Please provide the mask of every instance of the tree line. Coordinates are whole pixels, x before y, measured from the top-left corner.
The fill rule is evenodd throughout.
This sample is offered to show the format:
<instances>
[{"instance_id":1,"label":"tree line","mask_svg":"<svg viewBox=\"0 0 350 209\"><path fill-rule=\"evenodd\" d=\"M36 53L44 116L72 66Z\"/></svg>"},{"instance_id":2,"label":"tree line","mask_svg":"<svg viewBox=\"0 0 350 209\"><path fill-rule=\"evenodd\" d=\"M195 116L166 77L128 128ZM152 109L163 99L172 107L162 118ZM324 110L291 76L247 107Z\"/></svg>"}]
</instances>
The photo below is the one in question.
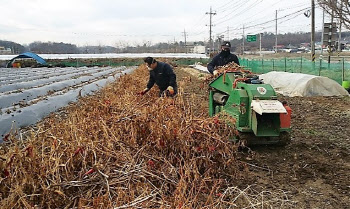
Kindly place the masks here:
<instances>
[{"instance_id":1,"label":"tree line","mask_svg":"<svg viewBox=\"0 0 350 209\"><path fill-rule=\"evenodd\" d=\"M157 43L153 44L149 42L134 46L131 46L125 43L120 43L115 46L85 46L79 47L73 44L68 43L46 42L34 42L24 46L15 42L7 41L0 41L0 46L4 46L6 48L11 48L13 54L17 54L29 51L39 54L91 54L114 53L183 53L189 50L185 48L185 43L181 41L173 43ZM297 47L302 43L310 43L311 35L310 33L289 33L285 34L278 34L278 44L287 46L290 45ZM261 36L261 45L264 50L272 50L275 45L276 36L272 33L263 33ZM259 34L256 42L245 42L245 50L259 50L260 45ZM230 40L234 51L240 51L243 44L242 38L238 39L234 39ZM350 32L342 32L342 40L350 40ZM322 32L315 33L316 43L321 41ZM214 44L216 50L220 49L220 44L223 40L217 39ZM205 43L201 41L192 43L190 45L202 45L210 47Z\"/></svg>"},{"instance_id":2,"label":"tree line","mask_svg":"<svg viewBox=\"0 0 350 209\"><path fill-rule=\"evenodd\" d=\"M9 41L4 41L0 40L0 46L7 48L5 49L10 48L13 53L16 54L21 53L27 50L25 48L23 45L13 42Z\"/></svg>"},{"instance_id":3,"label":"tree line","mask_svg":"<svg viewBox=\"0 0 350 209\"><path fill-rule=\"evenodd\" d=\"M298 47L303 43L310 43L311 37L311 33L289 33L285 34L279 34L277 37L277 45L291 46ZM261 36L261 47L265 50L273 50L274 45L275 47L276 38L275 34L271 33L263 33ZM245 50L251 50L249 51L259 50L260 46L260 36L258 33L257 37L257 41L255 42L245 42ZM235 50L240 51L243 44L243 40L241 39L234 39L231 44L237 47ZM315 40L319 42L321 41L321 39L322 33L315 33ZM349 38L350 36L350 31L348 34Z\"/></svg>"}]
</instances>

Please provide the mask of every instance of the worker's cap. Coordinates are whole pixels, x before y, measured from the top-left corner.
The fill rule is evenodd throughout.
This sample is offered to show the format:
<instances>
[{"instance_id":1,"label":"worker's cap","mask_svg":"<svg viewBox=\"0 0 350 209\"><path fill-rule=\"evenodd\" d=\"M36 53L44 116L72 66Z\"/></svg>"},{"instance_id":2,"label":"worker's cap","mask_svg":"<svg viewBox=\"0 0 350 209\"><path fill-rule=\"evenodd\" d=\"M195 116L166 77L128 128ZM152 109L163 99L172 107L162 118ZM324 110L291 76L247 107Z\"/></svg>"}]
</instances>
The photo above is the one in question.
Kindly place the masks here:
<instances>
[{"instance_id":1,"label":"worker's cap","mask_svg":"<svg viewBox=\"0 0 350 209\"><path fill-rule=\"evenodd\" d=\"M226 48L231 48L231 43L227 41L224 41L221 45L221 47Z\"/></svg>"},{"instance_id":2,"label":"worker's cap","mask_svg":"<svg viewBox=\"0 0 350 209\"><path fill-rule=\"evenodd\" d=\"M148 64L149 65L150 65L155 62L157 61L152 57L146 57L144 60L144 62Z\"/></svg>"}]
</instances>

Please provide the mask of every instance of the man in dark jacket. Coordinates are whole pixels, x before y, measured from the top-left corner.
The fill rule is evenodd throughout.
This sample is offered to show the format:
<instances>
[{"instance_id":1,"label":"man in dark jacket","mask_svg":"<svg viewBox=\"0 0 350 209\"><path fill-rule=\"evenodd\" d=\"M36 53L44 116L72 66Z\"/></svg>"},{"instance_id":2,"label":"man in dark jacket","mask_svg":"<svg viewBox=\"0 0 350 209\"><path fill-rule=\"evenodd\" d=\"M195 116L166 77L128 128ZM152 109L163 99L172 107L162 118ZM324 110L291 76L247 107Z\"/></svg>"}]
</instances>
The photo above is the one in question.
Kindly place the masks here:
<instances>
[{"instance_id":1,"label":"man in dark jacket","mask_svg":"<svg viewBox=\"0 0 350 209\"><path fill-rule=\"evenodd\" d=\"M149 91L154 85L155 84L157 84L160 90L159 95L160 96L175 96L177 93L177 89L176 76L172 68L169 64L161 62L156 61L153 57L148 57L143 60L146 64L149 71L149 80L147 86L140 94L143 95Z\"/></svg>"},{"instance_id":2,"label":"man in dark jacket","mask_svg":"<svg viewBox=\"0 0 350 209\"><path fill-rule=\"evenodd\" d=\"M208 71L215 76L218 72L216 69L216 67L222 66L227 64L233 62L239 65L239 62L238 57L230 52L231 46L230 42L226 41L224 41L221 46L222 51L212 59L212 60L207 66Z\"/></svg>"}]
</instances>

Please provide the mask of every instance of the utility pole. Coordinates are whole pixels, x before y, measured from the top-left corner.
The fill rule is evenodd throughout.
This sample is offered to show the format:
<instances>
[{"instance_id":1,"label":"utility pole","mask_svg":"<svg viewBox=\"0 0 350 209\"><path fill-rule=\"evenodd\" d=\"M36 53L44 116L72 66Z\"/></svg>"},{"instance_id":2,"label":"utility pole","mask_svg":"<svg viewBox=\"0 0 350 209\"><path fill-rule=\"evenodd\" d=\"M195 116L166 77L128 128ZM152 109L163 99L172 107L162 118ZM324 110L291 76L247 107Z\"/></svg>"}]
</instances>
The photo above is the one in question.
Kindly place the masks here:
<instances>
[{"instance_id":1,"label":"utility pole","mask_svg":"<svg viewBox=\"0 0 350 209\"><path fill-rule=\"evenodd\" d=\"M331 40L328 42L328 63L332 62L331 61L332 45L333 28L334 14L334 10L332 7L331 22L330 37L329 39Z\"/></svg>"},{"instance_id":2,"label":"utility pole","mask_svg":"<svg viewBox=\"0 0 350 209\"><path fill-rule=\"evenodd\" d=\"M227 28L227 41L231 40L229 38L229 25Z\"/></svg>"},{"instance_id":3,"label":"utility pole","mask_svg":"<svg viewBox=\"0 0 350 209\"><path fill-rule=\"evenodd\" d=\"M187 37L185 29L184 28L184 33L183 31L184 36L185 50L186 55L187 53L187 46L186 37Z\"/></svg>"},{"instance_id":4,"label":"utility pole","mask_svg":"<svg viewBox=\"0 0 350 209\"><path fill-rule=\"evenodd\" d=\"M260 56L262 56L262 33L259 33L259 43L260 41L259 45L260 51Z\"/></svg>"},{"instance_id":5,"label":"utility pole","mask_svg":"<svg viewBox=\"0 0 350 209\"><path fill-rule=\"evenodd\" d=\"M340 1L340 13L339 17L340 15L339 22L339 32L338 36L339 34L338 41L338 56L339 54L342 50L341 46L342 30L342 15L343 1Z\"/></svg>"},{"instance_id":6,"label":"utility pole","mask_svg":"<svg viewBox=\"0 0 350 209\"><path fill-rule=\"evenodd\" d=\"M321 52L320 59L324 58L323 57L323 50L324 36L325 31L324 30L325 16L325 11L323 8L323 12L322 25L322 30L321 45Z\"/></svg>"},{"instance_id":7,"label":"utility pole","mask_svg":"<svg viewBox=\"0 0 350 209\"><path fill-rule=\"evenodd\" d=\"M275 53L277 53L277 45L278 41L277 36L277 12L278 12L276 9L275 19L276 19L275 34Z\"/></svg>"},{"instance_id":8,"label":"utility pole","mask_svg":"<svg viewBox=\"0 0 350 209\"><path fill-rule=\"evenodd\" d=\"M213 46L212 33L212 25L213 27L212 22L212 16L217 14L214 12L212 12L212 7L210 7L210 11L209 13L207 12L205 13L210 15L209 33L209 37L210 35L209 40L209 46Z\"/></svg>"},{"instance_id":9,"label":"utility pole","mask_svg":"<svg viewBox=\"0 0 350 209\"><path fill-rule=\"evenodd\" d=\"M312 62L315 62L315 0L311 0L311 56Z\"/></svg>"},{"instance_id":10,"label":"utility pole","mask_svg":"<svg viewBox=\"0 0 350 209\"><path fill-rule=\"evenodd\" d=\"M243 29L242 42L242 55L244 55L245 47L245 27L243 24Z\"/></svg>"},{"instance_id":11,"label":"utility pole","mask_svg":"<svg viewBox=\"0 0 350 209\"><path fill-rule=\"evenodd\" d=\"M223 38L222 37L222 36L217 35L217 41L218 39L217 43L218 41L217 46L217 48L220 48L221 43Z\"/></svg>"}]
</instances>

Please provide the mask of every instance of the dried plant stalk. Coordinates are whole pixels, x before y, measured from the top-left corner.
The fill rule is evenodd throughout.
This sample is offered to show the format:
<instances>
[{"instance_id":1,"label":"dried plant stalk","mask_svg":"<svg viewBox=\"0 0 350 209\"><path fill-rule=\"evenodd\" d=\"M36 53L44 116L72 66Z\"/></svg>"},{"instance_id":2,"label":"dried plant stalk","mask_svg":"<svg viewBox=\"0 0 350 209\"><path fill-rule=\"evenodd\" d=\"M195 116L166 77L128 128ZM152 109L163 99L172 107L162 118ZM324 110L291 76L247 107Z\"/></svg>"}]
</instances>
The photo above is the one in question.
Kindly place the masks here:
<instances>
[{"instance_id":1,"label":"dried plant stalk","mask_svg":"<svg viewBox=\"0 0 350 209\"><path fill-rule=\"evenodd\" d=\"M242 179L246 174L246 165L236 159L237 146L226 140L233 135L234 129L225 122L225 118L207 118L207 107L203 98L188 94L185 89L189 89L190 79L179 80L179 94L174 98L158 98L154 89L141 98L137 93L145 86L147 71L142 66L130 75L124 75L115 83L109 85L96 95L81 99L77 104L73 104L64 110L51 116L38 124L25 141L13 138L3 146L0 166L1 176L1 208L28 208L36 206L40 208L167 208L210 208L214 206L225 208L235 205L232 188L237 180ZM249 205L260 206L256 201L248 201Z\"/></svg>"}]
</instances>

